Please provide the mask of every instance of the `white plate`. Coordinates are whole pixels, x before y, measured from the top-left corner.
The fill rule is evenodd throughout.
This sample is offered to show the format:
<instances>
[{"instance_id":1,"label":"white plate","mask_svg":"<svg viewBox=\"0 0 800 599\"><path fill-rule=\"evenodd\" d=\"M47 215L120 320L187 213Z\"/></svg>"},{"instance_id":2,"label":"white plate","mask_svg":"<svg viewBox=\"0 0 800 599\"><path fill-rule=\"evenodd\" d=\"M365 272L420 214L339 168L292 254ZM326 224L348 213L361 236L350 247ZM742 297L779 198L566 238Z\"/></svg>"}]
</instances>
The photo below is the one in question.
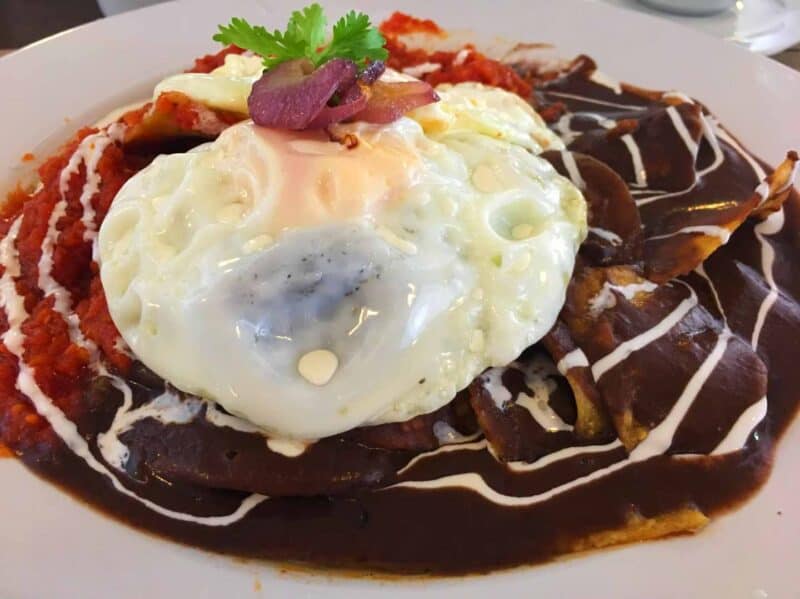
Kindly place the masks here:
<instances>
[{"instance_id":1,"label":"white plate","mask_svg":"<svg viewBox=\"0 0 800 599\"><path fill-rule=\"evenodd\" d=\"M664 18L740 45L752 51L768 55L776 54L800 42L800 0L739 0L729 9L716 14L701 16L694 16L671 14L644 5L638 0L598 0L608 3Z\"/></svg>"},{"instance_id":2,"label":"white plate","mask_svg":"<svg viewBox=\"0 0 800 599\"><path fill-rule=\"evenodd\" d=\"M700 535L599 552L540 567L480 577L419 582L382 582L285 574L265 563L246 563L193 550L134 531L91 510L29 474L14 460L0 460L0 598L46 597L179 597L370 596L377 590L401 596L423 597L441 594L484 597L487 593L549 597L719 597L739 599L799 597L800 577L795 561L800 552L800 477L800 426L795 425L780 446L773 476L757 497L732 515L716 520ZM595 57L605 72L641 85L680 89L703 100L757 153L774 164L788 148L800 148L800 121L797 117L800 76L775 62L667 22L602 4L571 1L493 0L491 12L481 3L372 0L360 3L378 20L395 8L434 18L449 28L472 28L491 36L499 34L513 39L554 42L569 56L582 51ZM91 24L0 59L0 77L4 109L0 115L0 180L9 183L19 174L19 157L37 146L47 148L113 106L142 96L159 76L184 68L193 57L213 49L210 37L216 25L234 15L248 16L271 26L282 25L296 2L273 0L266 2L230 0L166 4ZM325 3L336 16L358 3L334 0Z\"/></svg>"}]
</instances>

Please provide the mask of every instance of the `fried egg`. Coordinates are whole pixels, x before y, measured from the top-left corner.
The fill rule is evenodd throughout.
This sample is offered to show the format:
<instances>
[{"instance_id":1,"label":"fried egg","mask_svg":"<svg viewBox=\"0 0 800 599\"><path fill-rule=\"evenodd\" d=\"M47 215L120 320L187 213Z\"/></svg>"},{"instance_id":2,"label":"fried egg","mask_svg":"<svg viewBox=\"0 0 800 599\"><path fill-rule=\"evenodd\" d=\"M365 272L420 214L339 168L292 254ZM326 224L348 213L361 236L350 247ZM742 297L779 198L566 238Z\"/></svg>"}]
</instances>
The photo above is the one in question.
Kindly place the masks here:
<instances>
[{"instance_id":1,"label":"fried egg","mask_svg":"<svg viewBox=\"0 0 800 599\"><path fill-rule=\"evenodd\" d=\"M261 128L248 121L230 127L214 141L183 154L163 155L125 184L116 197L98 235L101 276L113 321L138 359L177 388L216 402L275 436L313 440L363 426L405 420L440 408L486 368L507 364L549 330L561 309L579 245L586 235L586 206L580 191L535 154L563 146L531 108L514 94L473 83L439 87L441 102L418 109L388 125L357 123L334 126L330 132L289 132Z\"/></svg>"},{"instance_id":2,"label":"fried egg","mask_svg":"<svg viewBox=\"0 0 800 599\"><path fill-rule=\"evenodd\" d=\"M247 101L252 85L259 79L263 72L263 59L259 56L229 54L222 65L209 73L182 73L168 77L155 86L153 100L165 92L180 92L211 108L247 115L248 111Z\"/></svg>"}]
</instances>

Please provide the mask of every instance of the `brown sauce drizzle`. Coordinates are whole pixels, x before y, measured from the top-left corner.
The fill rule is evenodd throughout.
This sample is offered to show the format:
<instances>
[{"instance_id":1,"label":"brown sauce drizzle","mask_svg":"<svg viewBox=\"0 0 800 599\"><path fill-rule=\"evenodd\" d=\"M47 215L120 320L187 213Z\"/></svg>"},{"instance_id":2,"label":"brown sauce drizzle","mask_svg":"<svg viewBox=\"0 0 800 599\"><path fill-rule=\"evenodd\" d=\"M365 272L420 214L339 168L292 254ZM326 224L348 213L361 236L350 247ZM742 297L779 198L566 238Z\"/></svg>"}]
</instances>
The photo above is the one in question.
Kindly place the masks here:
<instances>
[{"instance_id":1,"label":"brown sauce drizzle","mask_svg":"<svg viewBox=\"0 0 800 599\"><path fill-rule=\"evenodd\" d=\"M267 492L264 480L247 479L248 473L269 464L271 492L278 494L300 479L308 486L304 497L273 497L260 503L243 518L226 526L209 526L159 515L140 501L115 491L107 479L66 447L31 449L21 456L27 467L94 506L133 526L188 544L230 554L350 568L443 574L460 574L546 561L558 555L610 543L607 531L629 530L628 540L647 537L634 533L637 522L680 514L687 518L668 521L666 532L686 532L753 495L769 474L775 442L794 418L800 398L800 377L793 348L800 337L800 197L795 190L783 206L783 227L768 235L760 223L739 218L759 182L750 165L728 144L721 145L726 162L693 189L671 199L643 203L649 196L637 180L625 134L639 141L647 177L665 191L684 190L716 157L710 141L701 139L703 107L687 104L679 112L698 147L697 161L687 164L685 141L669 132L665 104L626 90L620 94L588 79L580 68L535 90L539 107L562 104L560 119L552 126L575 150L613 166L639 207L645 243L623 223L619 233L636 235L624 248L624 263L641 262L648 277L665 281L679 275L698 297L698 309L717 335L722 318L716 298L738 343L749 342L758 326L762 327L753 358L766 366L768 412L739 452L679 460L663 454L622 467L557 494L551 499L509 508L461 486L422 490L401 485L466 474L478 476L495 492L510 498L534 496L627 460L626 447L602 438L606 448L594 449L574 431L548 432L516 405L492 414L493 401L474 386L470 398L474 407L483 405L501 440L524 434L526 441L540 437L542 442L507 445L508 459L534 460L568 447L588 446L541 467L516 469L493 456L483 440L416 459L419 451L366 448L357 437L324 440L296 459L270 455L259 435L210 426L200 417L185 425L163 425L151 419L142 421L122 436L132 452L120 481L138 496L172 510L203 516L231 514L253 490ZM673 237L647 242L647 238L674 231L673 221L682 226L739 226L726 244L694 246L690 255L702 262L709 281L671 258ZM94 408L76 424L97 458L96 435L108 428L121 400L118 390L98 382L85 401ZM737 381L728 376L688 412L699 431L712 429L726 390ZM678 429L671 451L709 452L744 408L737 404L713 439L695 436L695 429ZM634 406L634 414L651 428L661 420L690 372L682 372L657 403ZM775 251L776 300L759 326L757 317L770 288L763 271L764 242ZM163 393L163 382L151 377L145 383L130 380L138 406ZM550 407L567 423L575 422L575 406L556 397ZM615 249L594 238L595 250L586 255L613 264ZM508 370L502 381L514 397L525 391L525 382ZM319 494L313 477L301 474L324 472L325 484L338 484L327 494ZM644 351L637 357L642 373L661 355ZM557 395L569 392L562 378ZM230 463L246 460L238 472ZM478 421L489 431L479 409Z\"/></svg>"}]
</instances>

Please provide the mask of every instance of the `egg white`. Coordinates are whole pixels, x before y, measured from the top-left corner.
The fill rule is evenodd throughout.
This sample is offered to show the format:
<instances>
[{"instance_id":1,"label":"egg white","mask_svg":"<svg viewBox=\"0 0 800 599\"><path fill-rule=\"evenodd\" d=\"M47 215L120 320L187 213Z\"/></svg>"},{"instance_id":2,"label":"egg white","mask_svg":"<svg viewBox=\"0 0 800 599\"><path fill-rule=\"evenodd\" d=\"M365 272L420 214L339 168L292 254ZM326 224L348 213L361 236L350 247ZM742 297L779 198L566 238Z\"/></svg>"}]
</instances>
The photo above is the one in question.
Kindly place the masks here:
<instances>
[{"instance_id":1,"label":"egg white","mask_svg":"<svg viewBox=\"0 0 800 599\"><path fill-rule=\"evenodd\" d=\"M138 359L178 388L211 399L274 435L311 440L366 425L405 420L441 407L487 367L507 364L550 329L562 305L577 250L586 233L586 205L579 191L536 154L543 149L563 147L534 111L515 95L476 83L440 87L441 101L384 126L359 123L334 127L333 137L356 136L359 145L351 150L319 133L274 133L245 122L227 129L217 140L185 154L162 156L123 186L99 232L101 275L112 318ZM297 371L302 356L323 349L336 356L336 370L325 384L314 384Z\"/></svg>"}]
</instances>

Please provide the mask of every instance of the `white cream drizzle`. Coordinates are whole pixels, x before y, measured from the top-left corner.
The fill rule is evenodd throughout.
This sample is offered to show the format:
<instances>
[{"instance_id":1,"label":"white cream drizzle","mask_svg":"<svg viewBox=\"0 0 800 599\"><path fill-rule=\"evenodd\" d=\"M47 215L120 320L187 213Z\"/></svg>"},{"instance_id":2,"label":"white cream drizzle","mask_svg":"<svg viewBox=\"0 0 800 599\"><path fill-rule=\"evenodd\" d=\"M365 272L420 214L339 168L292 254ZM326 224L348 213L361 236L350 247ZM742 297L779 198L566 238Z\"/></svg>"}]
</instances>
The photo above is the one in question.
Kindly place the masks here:
<instances>
[{"instance_id":1,"label":"white cream drizzle","mask_svg":"<svg viewBox=\"0 0 800 599\"><path fill-rule=\"evenodd\" d=\"M421 481L405 481L388 488L440 489L445 488L466 488L479 494L493 503L509 507L523 507L538 504L577 487L606 476L635 463L641 462L662 454L671 446L674 435L703 385L709 377L724 353L730 335L723 332L712 351L689 381L681 395L667 416L625 459L532 496L513 496L500 493L488 485L478 473L467 473L444 476L436 479ZM567 448L564 456L558 456L550 462L580 454L582 449L586 453L586 448ZM618 441L607 446L599 446L601 451L611 450Z\"/></svg>"},{"instance_id":2,"label":"white cream drizzle","mask_svg":"<svg viewBox=\"0 0 800 599\"><path fill-rule=\"evenodd\" d=\"M576 113L566 113L560 117L558 121L552 126L565 145L569 145L575 138L583 133L580 131L570 129L573 117L578 116ZM613 129L617 124L617 122L595 113L585 113L581 112L579 116L586 118L592 118L602 127L606 129Z\"/></svg>"},{"instance_id":3,"label":"white cream drizzle","mask_svg":"<svg viewBox=\"0 0 800 599\"><path fill-rule=\"evenodd\" d=\"M208 422L218 427L225 427L249 434L259 434L265 436L266 444L270 451L290 458L299 457L314 443L309 441L268 436L264 430L248 421L220 410L214 402L205 401L206 408L205 417Z\"/></svg>"},{"instance_id":4,"label":"white cream drizzle","mask_svg":"<svg viewBox=\"0 0 800 599\"><path fill-rule=\"evenodd\" d=\"M750 405L740 416L734 425L725 437L709 455L721 455L738 451L744 446L755 428L766 417L768 405L767 397L765 396L755 403Z\"/></svg>"},{"instance_id":5,"label":"white cream drizzle","mask_svg":"<svg viewBox=\"0 0 800 599\"><path fill-rule=\"evenodd\" d=\"M744 150L738 142L713 118L714 125L716 130L717 136L729 145L749 164L758 180L763 181L767 176L765 171L758 162L754 160L752 156Z\"/></svg>"},{"instance_id":6,"label":"white cream drizzle","mask_svg":"<svg viewBox=\"0 0 800 599\"><path fill-rule=\"evenodd\" d=\"M719 168L724 163L724 156L716 134L723 130L718 127L716 121L710 122L706 115L700 113L700 119L702 130L702 136L709 144L712 150L713 158L711 164L697 172L691 185L684 189L671 192L665 192L653 190L645 190L649 193L654 194L644 198L635 199L638 207L644 206L653 202L669 198L681 196L693 190L702 179L703 177ZM691 148L686 148L691 152Z\"/></svg>"},{"instance_id":7,"label":"white cream drizzle","mask_svg":"<svg viewBox=\"0 0 800 599\"><path fill-rule=\"evenodd\" d=\"M573 447L566 447L543 456L534 462L502 462L506 469L516 473L532 472L573 457L597 453L606 453L621 448L623 443L618 439L603 445L580 445ZM457 451L478 451L490 448L487 441L484 439L475 443L466 443L462 445L447 445L433 451L419 454L401 469L397 471L398 476L403 474L413 466L424 460L441 454Z\"/></svg>"},{"instance_id":8,"label":"white cream drizzle","mask_svg":"<svg viewBox=\"0 0 800 599\"><path fill-rule=\"evenodd\" d=\"M572 183L581 190L585 189L586 185L580 173L573 154L567 150L563 150L560 152L562 161Z\"/></svg>"},{"instance_id":9,"label":"white cream drizzle","mask_svg":"<svg viewBox=\"0 0 800 599\"><path fill-rule=\"evenodd\" d=\"M164 424L185 424L194 419L202 408L202 402L194 399L182 401L180 397L167 390L161 395L135 409L131 409L132 397L128 385L123 393L123 406L117 410L111 425L107 431L98 435L97 444L101 454L108 464L119 470L123 470L129 458L130 453L128 447L121 442L119 436L130 430L135 423L147 419L153 419Z\"/></svg>"},{"instance_id":10,"label":"white cream drizzle","mask_svg":"<svg viewBox=\"0 0 800 599\"><path fill-rule=\"evenodd\" d=\"M657 289L658 285L650 281L646 280L640 283L633 283L625 285L616 285L606 281L600 291L593 297L589 301L590 315L595 318L604 311L616 305L616 297L613 292L619 293L626 299L630 301L638 294L651 292Z\"/></svg>"},{"instance_id":11,"label":"white cream drizzle","mask_svg":"<svg viewBox=\"0 0 800 599\"><path fill-rule=\"evenodd\" d=\"M512 395L505 386L502 381L502 375L505 370L504 368L492 368L482 373L481 378L484 389L487 391L494 402L499 409L503 409L506 404L512 400Z\"/></svg>"},{"instance_id":12,"label":"white cream drizzle","mask_svg":"<svg viewBox=\"0 0 800 599\"><path fill-rule=\"evenodd\" d=\"M121 139L125 129L120 123L98 133L85 137L60 174L59 181L59 197L48 219L48 228L42 242L42 254L39 261L37 285L46 297L54 297L53 308L62 318L67 325L70 342L88 351L90 358L90 368L99 375L108 377L113 385L122 393L126 401L130 402L131 390L122 379L108 372L100 360L97 346L94 342L86 338L80 328L79 316L71 310L72 301L68 291L55 280L52 274L54 251L60 232L57 227L58 222L66 214L67 200L66 196L72 174L77 171L83 161L86 165L86 180L80 194L80 200L82 204L86 201L91 202L91 198L97 191L101 181L96 169L100 158L112 140ZM89 228L95 229L94 218L85 223L84 239Z\"/></svg>"},{"instance_id":13,"label":"white cream drizzle","mask_svg":"<svg viewBox=\"0 0 800 599\"><path fill-rule=\"evenodd\" d=\"M614 246L618 246L622 244L622 238L617 234L612 231L603 228L595 227L589 227L589 232L600 238L605 240L609 242Z\"/></svg>"},{"instance_id":14,"label":"white cream drizzle","mask_svg":"<svg viewBox=\"0 0 800 599\"><path fill-rule=\"evenodd\" d=\"M507 507L525 507L544 502L564 492L605 476L628 465L627 461L623 460L606 468L600 469L544 492L530 496L512 496L499 493L487 484L479 474L471 472L444 476L436 479L420 481L408 481L399 483L387 488L409 488L425 490L448 488L465 488L477 493L493 503Z\"/></svg>"},{"instance_id":15,"label":"white cream drizzle","mask_svg":"<svg viewBox=\"0 0 800 599\"><path fill-rule=\"evenodd\" d=\"M208 422L218 427L225 427L246 433L255 433L264 434L260 428L247 421L236 416L231 415L221 411L217 407L213 402L206 402L206 410L205 417Z\"/></svg>"},{"instance_id":16,"label":"white cream drizzle","mask_svg":"<svg viewBox=\"0 0 800 599\"><path fill-rule=\"evenodd\" d=\"M99 189L101 177L97 169L98 164L106 149L111 143L121 140L126 127L120 123L114 123L106 128L86 137L81 141L60 175L59 186L62 202L69 187L69 182L72 176L79 171L81 164L85 165L86 178L79 200L83 210L81 221L84 226L84 240L93 242L97 234L95 219L95 211L92 205L91 200Z\"/></svg>"},{"instance_id":17,"label":"white cream drizzle","mask_svg":"<svg viewBox=\"0 0 800 599\"><path fill-rule=\"evenodd\" d=\"M308 444L304 442L292 439L276 438L268 438L266 442L269 449L273 452L285 456L283 457L293 458L298 457L306 451Z\"/></svg>"},{"instance_id":18,"label":"white cream drizzle","mask_svg":"<svg viewBox=\"0 0 800 599\"><path fill-rule=\"evenodd\" d=\"M732 232L727 228L715 225L695 225L693 226L687 226L671 233L662 234L649 237L644 241L649 242L670 238L685 234L702 234L707 236L719 238L722 244L726 244L729 240Z\"/></svg>"},{"instance_id":19,"label":"white cream drizzle","mask_svg":"<svg viewBox=\"0 0 800 599\"><path fill-rule=\"evenodd\" d=\"M8 328L1 338L5 346L18 360L17 388L28 397L36 410L48 423L58 436L73 453L84 461L88 467L107 478L118 492L139 502L156 513L177 520L208 526L225 526L238 521L257 505L266 499L264 495L253 494L246 498L234 512L220 516L197 516L168 509L138 495L123 485L109 469L95 457L86 441L77 428L41 389L35 379L33 369L24 361L24 335L20 328L28 316L24 304L24 300L17 292L14 280L21 272L15 244L22 217L17 217L8 233L0 243L0 259L5 269L0 281L0 303L7 313Z\"/></svg>"},{"instance_id":20,"label":"white cream drizzle","mask_svg":"<svg viewBox=\"0 0 800 599\"><path fill-rule=\"evenodd\" d=\"M549 404L550 394L556 390L557 385L553 377L557 372L557 368L548 357L537 355L528 363L514 363L510 365L522 372L525 377L526 387L531 391L532 395L523 392L518 394L515 404L522 408L526 409L541 428L548 432L571 431L574 427L562 419Z\"/></svg>"},{"instance_id":21,"label":"white cream drizzle","mask_svg":"<svg viewBox=\"0 0 800 599\"><path fill-rule=\"evenodd\" d=\"M641 188L647 188L647 175L639 147L631 134L625 134L620 139L628 150L631 156L633 171L634 169L635 183L631 183L631 184Z\"/></svg>"},{"instance_id":22,"label":"white cream drizzle","mask_svg":"<svg viewBox=\"0 0 800 599\"><path fill-rule=\"evenodd\" d=\"M716 288L712 280L706 271L704 263L702 263L696 267L695 272L700 276L705 279L710 289L717 308L723 320L724 325L727 329L727 316L724 309Z\"/></svg>"},{"instance_id":23,"label":"white cream drizzle","mask_svg":"<svg viewBox=\"0 0 800 599\"><path fill-rule=\"evenodd\" d=\"M649 432L645 440L631 452L631 459L639 453L647 458L662 454L668 450L672 443L673 437L684 417L704 385L722 358L731 337L731 332L724 328L719 335L715 346L697 370L688 381L683 391L665 419Z\"/></svg>"},{"instance_id":24,"label":"white cream drizzle","mask_svg":"<svg viewBox=\"0 0 800 599\"><path fill-rule=\"evenodd\" d=\"M764 180L756 187L755 192L761 199L759 206L763 204L769 196L769 192L770 186L768 181Z\"/></svg>"},{"instance_id":25,"label":"white cream drizzle","mask_svg":"<svg viewBox=\"0 0 800 599\"><path fill-rule=\"evenodd\" d=\"M602 100L587 97L569 93L546 90L544 93L547 95L581 101L587 103L606 106L628 110L642 111L646 110L646 107L634 105L624 104Z\"/></svg>"},{"instance_id":26,"label":"white cream drizzle","mask_svg":"<svg viewBox=\"0 0 800 599\"><path fill-rule=\"evenodd\" d=\"M672 445L675 433L702 389L722 359L732 336L726 325L712 350L687 383L683 391L665 419L649 432L648 436L624 459L609 466L532 496L512 496L503 494L490 487L482 477L476 473L457 474L424 481L406 481L393 486L420 489L465 488L477 493L493 503L509 507L523 507L541 503L579 486L609 475L630 465L665 453ZM709 455L720 455L734 452L742 449L755 428L767 414L767 398L763 397L744 411L722 441L717 446ZM514 472L530 472L567 458L582 454L610 451L623 446L618 439L607 445L583 447L570 447L550 454L534 462L513 462L505 465ZM710 278L701 264L697 271L709 284L723 318L727 322L718 294ZM702 455L673 456L673 459L703 459ZM690 287L692 298L696 304L696 296ZM662 320L656 327L664 325ZM651 337L648 330L644 335ZM421 459L427 456L417 456Z\"/></svg>"},{"instance_id":27,"label":"white cream drizzle","mask_svg":"<svg viewBox=\"0 0 800 599\"><path fill-rule=\"evenodd\" d=\"M696 294L690 286L681 283L690 291L690 296L681 301L679 305L668 315L652 328L622 343L611 352L592 365L592 374L597 382L603 375L623 361L634 352L640 350L659 338L668 333L671 328L680 322L686 314L694 308L698 303Z\"/></svg>"},{"instance_id":28,"label":"white cream drizzle","mask_svg":"<svg viewBox=\"0 0 800 599\"><path fill-rule=\"evenodd\" d=\"M444 453L448 453L458 451L478 451L487 449L488 443L484 438L478 441L467 443L443 445L434 450L416 455L402 468L395 473L399 476L406 472L419 462Z\"/></svg>"},{"instance_id":29,"label":"white cream drizzle","mask_svg":"<svg viewBox=\"0 0 800 599\"><path fill-rule=\"evenodd\" d=\"M774 249L765 236L776 234L782 230L785 219L783 207L781 209L773 213L763 221L754 227L754 233L761 246L761 264L764 277L769 286L769 291L759 307L751 339L751 345L754 350L758 349L759 339L769 311L777 300L779 295L779 290L774 278L773 269L775 257Z\"/></svg>"},{"instance_id":30,"label":"white cream drizzle","mask_svg":"<svg viewBox=\"0 0 800 599\"><path fill-rule=\"evenodd\" d=\"M536 356L531 362L524 364L515 362L508 366L520 371L525 376L525 384L532 395L522 392L514 399L511 393L502 382L502 375L508 368L492 368L483 373L482 377L483 387L489 394L496 406L502 411L513 398L516 405L528 411L539 426L548 431L572 430L573 426L562 419L549 405L550 394L555 390L556 384L552 377L557 371L556 367L549 359L542 356Z\"/></svg>"},{"instance_id":31,"label":"white cream drizzle","mask_svg":"<svg viewBox=\"0 0 800 599\"><path fill-rule=\"evenodd\" d=\"M243 433L264 435L267 447L275 453L292 458L302 455L309 446L310 442L266 436L263 430L243 419L223 412L212 402L193 397L183 398L175 391L167 389L159 396L136 409L132 409L132 396L129 386L116 376L111 380L123 394L123 403L116 413L111 425L107 431L98 435L98 447L105 460L113 467L119 470L123 470L129 458L129 450L118 438L137 423L150 417L164 424L187 424L197 417L205 405L205 420L219 428L226 427Z\"/></svg>"},{"instance_id":32,"label":"white cream drizzle","mask_svg":"<svg viewBox=\"0 0 800 599\"><path fill-rule=\"evenodd\" d=\"M669 116L677 132L686 146L687 149L692 157L693 161L696 160L699 149L699 144L693 140L684 122L675 106L669 106L666 110L667 115Z\"/></svg>"},{"instance_id":33,"label":"white cream drizzle","mask_svg":"<svg viewBox=\"0 0 800 599\"><path fill-rule=\"evenodd\" d=\"M592 318L596 318L603 312L616 306L616 297L613 293L612 290L615 286L606 282L596 295L589 299L589 313Z\"/></svg>"},{"instance_id":34,"label":"white cream drizzle","mask_svg":"<svg viewBox=\"0 0 800 599\"><path fill-rule=\"evenodd\" d=\"M42 252L38 265L38 286L46 297L54 296L53 309L60 314L67 324L70 340L77 345L88 350L95 362L97 349L94 343L86 339L80 329L78 316L71 309L71 299L68 291L53 278L52 271L55 247L60 236L60 232L57 227L59 220L66 214L67 202L66 196L72 176L77 173L81 164L85 164L86 177L79 200L83 208L82 221L84 225L84 240L93 240L96 234L93 208L90 201L98 190L102 179L96 169L100 159L111 142L120 139L124 132L124 125L115 125L85 137L80 143L59 175L59 197L48 219L48 228L42 242Z\"/></svg>"},{"instance_id":35,"label":"white cream drizzle","mask_svg":"<svg viewBox=\"0 0 800 599\"><path fill-rule=\"evenodd\" d=\"M703 138L707 140L713 152L713 159L710 165L696 172L693 183L685 189L669 192L647 189L647 175L644 167L640 149L634 138L629 133L620 138L630 153L636 182L630 183L639 189L630 190L633 195L647 195L636 199L636 204L640 207L659 200L683 195L694 189L702 177L716 170L724 161L724 155L719 144L719 138L731 146L751 167L761 184L755 190L762 198L762 202L767 198L769 188L764 170L714 118L700 113L700 119ZM567 146L581 133L570 128L572 118L578 115L588 118L595 118L602 127L609 128L616 126L616 122L596 114L580 112L563 114L554 127ZM694 141L675 106L668 106L666 112L691 156L696 160L699 153L699 143ZM726 244L730 233L726 228L709 226L703 230L688 227L674 233L650 238L652 240L689 232L700 232L718 237ZM547 94L593 103L627 109L644 110L643 107L624 105L566 93L548 91ZM679 92L663 93L664 98L677 98L688 103L694 103L692 99ZM606 85L601 81L595 81L602 85ZM569 169L565 160L565 168Z\"/></svg>"},{"instance_id":36,"label":"white cream drizzle","mask_svg":"<svg viewBox=\"0 0 800 599\"><path fill-rule=\"evenodd\" d=\"M735 452L743 448L751 433L767 414L768 400L766 396L750 406L742 413L726 436L709 455L718 455ZM700 264L695 270L697 274L706 280L724 324L724 330L730 334L728 326L727 316L715 285L705 269L704 264Z\"/></svg>"},{"instance_id":37,"label":"white cream drizzle","mask_svg":"<svg viewBox=\"0 0 800 599\"><path fill-rule=\"evenodd\" d=\"M80 328L78 316L71 309L71 299L67 290L52 277L53 255L56 240L59 233L57 229L57 223L66 213L66 201L62 193L62 198L57 201L48 220L48 228L42 243L42 253L38 265L38 286L46 297L54 297L53 309L62 316L68 327L68 333L71 341L80 347L87 348L91 354L97 353L92 341L86 340Z\"/></svg>"},{"instance_id":38,"label":"white cream drizzle","mask_svg":"<svg viewBox=\"0 0 800 599\"><path fill-rule=\"evenodd\" d=\"M766 173L761 165L750 155L746 152L736 140L721 127L719 127L719 136L736 150L748 163L752 169L755 175L761 182L757 187L755 191L761 198L759 206L763 204L769 196L769 191L770 187ZM780 189L776 190L776 195L786 191L793 183L798 171L798 163L796 162L793 166L792 170L786 182Z\"/></svg>"},{"instance_id":39,"label":"white cream drizzle","mask_svg":"<svg viewBox=\"0 0 800 599\"><path fill-rule=\"evenodd\" d=\"M546 381L542 381L542 384L534 384L529 387L533 391L533 395L520 393L515 403L519 406L527 410L540 427L548 432L569 431L573 430L574 426L564 421L550 406L548 402L551 392L555 390L555 383L552 387L548 385Z\"/></svg>"},{"instance_id":40,"label":"white cream drizzle","mask_svg":"<svg viewBox=\"0 0 800 599\"><path fill-rule=\"evenodd\" d=\"M589 365L588 359L582 349L576 348L565 355L559 360L556 366L558 371L562 376L566 376L567 372L573 368L582 367L588 367Z\"/></svg>"},{"instance_id":41,"label":"white cream drizzle","mask_svg":"<svg viewBox=\"0 0 800 599\"><path fill-rule=\"evenodd\" d=\"M440 445L446 445L461 444L475 440L481 436L482 432L478 431L475 433L467 435L462 434L448 423L444 421L436 421L432 427L433 433Z\"/></svg>"},{"instance_id":42,"label":"white cream drizzle","mask_svg":"<svg viewBox=\"0 0 800 599\"><path fill-rule=\"evenodd\" d=\"M97 193L101 181L101 177L97 170L98 163L106 148L111 143L111 139L108 135L103 135L90 145L87 153L84 158L86 166L86 182L82 190L79 200L83 208L81 220L85 227L84 234L84 239L91 242L96 234L95 219L95 210L91 202L92 197Z\"/></svg>"},{"instance_id":43,"label":"white cream drizzle","mask_svg":"<svg viewBox=\"0 0 800 599\"><path fill-rule=\"evenodd\" d=\"M513 461L505 464L508 469L514 472L530 472L541 469L554 463L577 456L598 453L603 453L615 450L624 446L618 438L610 443L599 445L568 447L546 455L533 462Z\"/></svg>"}]
</instances>

